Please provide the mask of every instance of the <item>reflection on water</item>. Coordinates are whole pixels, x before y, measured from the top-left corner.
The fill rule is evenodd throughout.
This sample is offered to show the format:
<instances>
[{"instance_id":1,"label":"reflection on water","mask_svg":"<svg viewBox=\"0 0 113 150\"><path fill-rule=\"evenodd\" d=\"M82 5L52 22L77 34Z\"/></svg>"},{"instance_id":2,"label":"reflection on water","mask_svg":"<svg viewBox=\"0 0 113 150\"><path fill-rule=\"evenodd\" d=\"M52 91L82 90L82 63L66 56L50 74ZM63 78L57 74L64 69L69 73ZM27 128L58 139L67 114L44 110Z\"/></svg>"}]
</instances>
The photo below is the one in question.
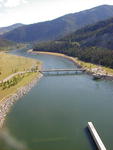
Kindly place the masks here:
<instances>
[{"instance_id":1,"label":"reflection on water","mask_svg":"<svg viewBox=\"0 0 113 150\"><path fill-rule=\"evenodd\" d=\"M26 150L27 149L27 145L26 147L25 143L22 142L17 140L14 136L13 138L13 134L12 136L8 129L4 128L5 129L1 129L0 132L0 146L2 147L4 145L6 150L8 149L8 150L12 149L11 150L15 149L13 150Z\"/></svg>"}]
</instances>

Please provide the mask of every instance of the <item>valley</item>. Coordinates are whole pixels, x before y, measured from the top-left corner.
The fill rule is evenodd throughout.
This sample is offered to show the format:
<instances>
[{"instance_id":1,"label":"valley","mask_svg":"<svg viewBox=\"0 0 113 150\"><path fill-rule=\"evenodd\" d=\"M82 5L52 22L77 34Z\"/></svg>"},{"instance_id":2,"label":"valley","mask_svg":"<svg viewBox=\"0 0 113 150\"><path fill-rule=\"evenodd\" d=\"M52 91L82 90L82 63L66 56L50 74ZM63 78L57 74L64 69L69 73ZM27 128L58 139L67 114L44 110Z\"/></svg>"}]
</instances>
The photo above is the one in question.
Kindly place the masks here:
<instances>
[{"instance_id":1,"label":"valley","mask_svg":"<svg viewBox=\"0 0 113 150\"><path fill-rule=\"evenodd\" d=\"M8 26L0 27L0 150L96 150L97 148L87 128L88 122L93 122L107 149L112 150L113 148L113 136L112 132L113 128L113 122L112 118L113 110L113 48L113 5L101 4L92 8L90 7L84 10L82 9L78 12L68 13L54 19L40 22L38 18L36 23L27 23L27 18L29 15L29 20L35 18L40 14L40 19L43 15L39 13L42 10L48 14L45 7L38 9L38 5L35 5L33 11L31 7L35 4L39 4L38 1L32 0L32 4L29 0L15 2L11 5L10 0L0 1L1 12L7 14L8 17L10 14L17 15L14 22L24 19L26 23L16 23ZM10 15L9 20L10 21L14 20ZM22 14L22 10L28 13ZM29 10L25 11L28 6ZM53 16L54 9L51 14ZM7 22L7 18L4 23ZM61 10L63 11L64 6Z\"/></svg>"}]
</instances>

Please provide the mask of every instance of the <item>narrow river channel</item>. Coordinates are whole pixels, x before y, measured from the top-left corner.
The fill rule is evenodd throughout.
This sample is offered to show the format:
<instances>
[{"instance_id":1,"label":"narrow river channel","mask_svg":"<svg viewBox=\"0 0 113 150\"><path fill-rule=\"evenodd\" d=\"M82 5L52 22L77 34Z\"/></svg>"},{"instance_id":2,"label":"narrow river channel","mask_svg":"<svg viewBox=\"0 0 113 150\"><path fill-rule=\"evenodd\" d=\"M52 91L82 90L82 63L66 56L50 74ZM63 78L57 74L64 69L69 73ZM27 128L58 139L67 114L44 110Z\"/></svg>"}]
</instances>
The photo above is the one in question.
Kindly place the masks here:
<instances>
[{"instance_id":1,"label":"narrow river channel","mask_svg":"<svg viewBox=\"0 0 113 150\"><path fill-rule=\"evenodd\" d=\"M41 78L39 82L32 89L27 95L22 98L12 107L11 111L8 115L6 120L5 127L4 127L7 133L6 138L5 145L0 143L0 150L11 150L15 149L20 150L97 150L92 140L87 129L87 125L88 121L92 121L94 124L103 142L107 148L107 150L113 150L113 87L113 81L94 81L91 76L84 74L79 75L45 76ZM38 59L44 62L43 68L71 68L75 67L72 62L64 58L56 56L44 55L29 54L24 51L14 51L10 53L14 54ZM10 144L7 147L6 143ZM14 148L14 144L16 145Z\"/></svg>"}]
</instances>

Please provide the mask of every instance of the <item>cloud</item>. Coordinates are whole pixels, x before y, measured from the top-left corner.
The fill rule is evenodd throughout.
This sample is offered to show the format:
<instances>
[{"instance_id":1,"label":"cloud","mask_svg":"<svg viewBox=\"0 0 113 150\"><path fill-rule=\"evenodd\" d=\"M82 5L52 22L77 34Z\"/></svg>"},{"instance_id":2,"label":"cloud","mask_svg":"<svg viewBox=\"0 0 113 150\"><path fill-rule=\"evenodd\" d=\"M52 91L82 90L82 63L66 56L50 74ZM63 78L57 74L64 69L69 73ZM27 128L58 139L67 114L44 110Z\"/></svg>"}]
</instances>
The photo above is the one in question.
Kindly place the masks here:
<instances>
[{"instance_id":1,"label":"cloud","mask_svg":"<svg viewBox=\"0 0 113 150\"><path fill-rule=\"evenodd\" d=\"M2 5L4 1L5 0L0 0L0 7L2 7Z\"/></svg>"},{"instance_id":2,"label":"cloud","mask_svg":"<svg viewBox=\"0 0 113 150\"><path fill-rule=\"evenodd\" d=\"M4 0L0 0L0 3L1 1L3 5L8 8L16 7L22 4L28 3L28 1L26 0L8 0L4 2L2 1Z\"/></svg>"}]
</instances>

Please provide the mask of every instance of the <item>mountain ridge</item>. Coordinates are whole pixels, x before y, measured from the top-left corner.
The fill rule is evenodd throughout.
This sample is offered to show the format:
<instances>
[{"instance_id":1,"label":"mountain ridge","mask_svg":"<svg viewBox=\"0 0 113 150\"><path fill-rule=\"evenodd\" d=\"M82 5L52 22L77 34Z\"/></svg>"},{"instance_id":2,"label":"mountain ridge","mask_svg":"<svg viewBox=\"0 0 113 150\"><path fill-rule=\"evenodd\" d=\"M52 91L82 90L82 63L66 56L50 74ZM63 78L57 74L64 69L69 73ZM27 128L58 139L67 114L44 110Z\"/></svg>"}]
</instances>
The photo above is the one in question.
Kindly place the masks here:
<instances>
[{"instance_id":1,"label":"mountain ridge","mask_svg":"<svg viewBox=\"0 0 113 150\"><path fill-rule=\"evenodd\" d=\"M96 22L107 19L113 17L113 6L111 5L100 5L102 6L95 7L91 9L86 10L75 13L68 14L55 19L50 21L42 22L23 26L13 30L3 35L3 38L17 42L31 42L36 41L40 42L45 41L54 40L64 36L77 30L87 25L96 23Z\"/></svg>"}]
</instances>

